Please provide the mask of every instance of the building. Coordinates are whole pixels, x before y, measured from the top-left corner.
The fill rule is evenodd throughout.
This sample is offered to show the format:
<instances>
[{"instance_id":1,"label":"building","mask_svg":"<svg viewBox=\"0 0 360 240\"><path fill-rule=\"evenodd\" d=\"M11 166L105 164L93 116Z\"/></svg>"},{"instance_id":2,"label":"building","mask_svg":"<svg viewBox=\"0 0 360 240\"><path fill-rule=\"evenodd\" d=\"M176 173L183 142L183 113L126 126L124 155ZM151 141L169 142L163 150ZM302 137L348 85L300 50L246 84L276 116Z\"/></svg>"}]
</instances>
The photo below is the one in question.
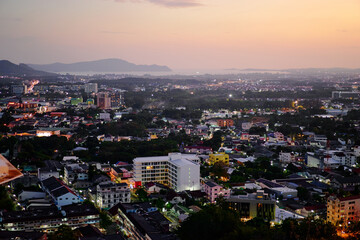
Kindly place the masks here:
<instances>
[{"instance_id":1,"label":"building","mask_svg":"<svg viewBox=\"0 0 360 240\"><path fill-rule=\"evenodd\" d=\"M230 197L230 189L226 189L220 185L212 181L204 181L201 186L201 190L207 194L207 198L209 199L211 203L214 203L218 197L222 196L223 197L226 199Z\"/></svg>"},{"instance_id":2,"label":"building","mask_svg":"<svg viewBox=\"0 0 360 240\"><path fill-rule=\"evenodd\" d=\"M106 92L101 92L97 94L97 106L102 109L110 109L111 107L111 98L110 98L108 93Z\"/></svg>"},{"instance_id":3,"label":"building","mask_svg":"<svg viewBox=\"0 0 360 240\"><path fill-rule=\"evenodd\" d=\"M118 90L111 92L110 94L111 102L111 108L117 108L121 107L125 104L124 101L124 95L122 91Z\"/></svg>"},{"instance_id":4,"label":"building","mask_svg":"<svg viewBox=\"0 0 360 240\"><path fill-rule=\"evenodd\" d=\"M77 105L83 102L83 98L81 97L77 98L71 98L70 102L72 106L73 105Z\"/></svg>"},{"instance_id":5,"label":"building","mask_svg":"<svg viewBox=\"0 0 360 240\"><path fill-rule=\"evenodd\" d=\"M176 191L193 190L200 190L200 170L199 159L196 155L188 154L174 153L171 153L167 156L143 157L133 159L134 167L134 181L143 184L150 182L157 182L168 186Z\"/></svg>"},{"instance_id":6,"label":"building","mask_svg":"<svg viewBox=\"0 0 360 240\"><path fill-rule=\"evenodd\" d=\"M4 156L0 154L0 184L4 184L8 182L12 181L23 176L23 174L8 161Z\"/></svg>"},{"instance_id":7,"label":"building","mask_svg":"<svg viewBox=\"0 0 360 240\"><path fill-rule=\"evenodd\" d=\"M274 132L274 136L278 142L280 141L284 141L284 135L280 132Z\"/></svg>"},{"instance_id":8,"label":"building","mask_svg":"<svg viewBox=\"0 0 360 240\"><path fill-rule=\"evenodd\" d=\"M333 91L332 94L332 98L335 99L343 98L348 99L358 99L360 95L360 92L358 91L352 91L354 92L348 91Z\"/></svg>"},{"instance_id":9,"label":"building","mask_svg":"<svg viewBox=\"0 0 360 240\"><path fill-rule=\"evenodd\" d=\"M174 240L178 239L175 234L171 233L169 229L170 222L153 206L149 203L128 203L124 204L120 203L109 210L110 213L116 220L129 239L138 240L162 240L160 239Z\"/></svg>"},{"instance_id":10,"label":"building","mask_svg":"<svg viewBox=\"0 0 360 240\"><path fill-rule=\"evenodd\" d=\"M18 198L20 202L25 201L31 199L42 199L46 197L46 193L45 192L29 191L23 191L25 190L21 191L19 195L18 194Z\"/></svg>"},{"instance_id":11,"label":"building","mask_svg":"<svg viewBox=\"0 0 360 240\"><path fill-rule=\"evenodd\" d=\"M96 83L88 83L86 84L85 85L85 92L89 94L90 93L97 93L98 91L98 84Z\"/></svg>"},{"instance_id":12,"label":"building","mask_svg":"<svg viewBox=\"0 0 360 240\"><path fill-rule=\"evenodd\" d=\"M76 181L83 181L88 180L88 166L85 164L70 164L64 167L64 180L67 184L71 184L75 182Z\"/></svg>"},{"instance_id":13,"label":"building","mask_svg":"<svg viewBox=\"0 0 360 240\"><path fill-rule=\"evenodd\" d=\"M110 208L119 203L129 203L130 201L130 190L127 185L126 183L116 183L109 181L107 182L99 183L96 188L96 203L98 207L107 209Z\"/></svg>"},{"instance_id":14,"label":"building","mask_svg":"<svg viewBox=\"0 0 360 240\"><path fill-rule=\"evenodd\" d=\"M360 220L360 195L355 195L357 196L342 197L330 196L327 201L327 221L337 225L338 224L342 224L347 225L351 222L355 222Z\"/></svg>"},{"instance_id":15,"label":"building","mask_svg":"<svg viewBox=\"0 0 360 240\"><path fill-rule=\"evenodd\" d=\"M212 152L212 148L207 146L185 146L184 148L184 152L187 153L204 154L208 154Z\"/></svg>"},{"instance_id":16,"label":"building","mask_svg":"<svg viewBox=\"0 0 360 240\"><path fill-rule=\"evenodd\" d=\"M12 85L11 88L11 93L18 95L25 94L27 94L28 90L27 92L27 87L24 83L23 85Z\"/></svg>"},{"instance_id":17,"label":"building","mask_svg":"<svg viewBox=\"0 0 360 240\"><path fill-rule=\"evenodd\" d=\"M268 221L271 221L275 219L275 214L276 202L273 198L272 200L269 195L260 190L255 193L244 195L240 195L232 196L226 200L230 208L238 212L243 220L249 220L256 217L262 218Z\"/></svg>"},{"instance_id":18,"label":"building","mask_svg":"<svg viewBox=\"0 0 360 240\"><path fill-rule=\"evenodd\" d=\"M64 224L70 225L73 229L77 227L82 227L91 224L97 226L100 220L99 217L99 212L93 205L87 204L81 204L77 205L64 206L60 209L53 207L41 209L21 211L5 212L1 212L0 222L1 230L12 231L41 231L50 232L54 231L59 227Z\"/></svg>"},{"instance_id":19,"label":"building","mask_svg":"<svg viewBox=\"0 0 360 240\"><path fill-rule=\"evenodd\" d=\"M209 164L212 165L213 165L218 162L222 162L226 165L229 165L229 155L224 153L219 153L215 154L210 154L209 157Z\"/></svg>"},{"instance_id":20,"label":"building","mask_svg":"<svg viewBox=\"0 0 360 240\"><path fill-rule=\"evenodd\" d=\"M109 121L111 120L111 116L110 113L101 113L100 112L99 117L100 120Z\"/></svg>"},{"instance_id":21,"label":"building","mask_svg":"<svg viewBox=\"0 0 360 240\"><path fill-rule=\"evenodd\" d=\"M216 121L218 126L221 127L230 127L234 126L234 121L231 119L217 119Z\"/></svg>"},{"instance_id":22,"label":"building","mask_svg":"<svg viewBox=\"0 0 360 240\"><path fill-rule=\"evenodd\" d=\"M42 181L48 178L52 177L59 178L59 171L55 168L44 167L42 168L38 168L38 177L40 181Z\"/></svg>"},{"instance_id":23,"label":"building","mask_svg":"<svg viewBox=\"0 0 360 240\"><path fill-rule=\"evenodd\" d=\"M60 180L54 177L49 178L42 181L41 182L42 189L52 198L55 204L59 207L70 205L75 203L79 203L83 200L78 195Z\"/></svg>"},{"instance_id":24,"label":"building","mask_svg":"<svg viewBox=\"0 0 360 240\"><path fill-rule=\"evenodd\" d=\"M295 155L293 153L281 152L280 151L279 157L279 161L282 163L288 163L295 162Z\"/></svg>"}]
</instances>

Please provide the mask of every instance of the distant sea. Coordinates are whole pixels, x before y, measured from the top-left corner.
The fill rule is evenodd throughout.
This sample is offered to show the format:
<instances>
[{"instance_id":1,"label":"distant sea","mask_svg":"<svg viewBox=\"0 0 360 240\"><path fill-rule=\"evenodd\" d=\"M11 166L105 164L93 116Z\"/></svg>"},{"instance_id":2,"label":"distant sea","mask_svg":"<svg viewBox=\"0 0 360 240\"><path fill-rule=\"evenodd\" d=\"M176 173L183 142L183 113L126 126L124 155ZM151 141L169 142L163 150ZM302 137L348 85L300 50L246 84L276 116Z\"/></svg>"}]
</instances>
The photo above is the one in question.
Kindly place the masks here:
<instances>
[{"instance_id":1,"label":"distant sea","mask_svg":"<svg viewBox=\"0 0 360 240\"><path fill-rule=\"evenodd\" d=\"M238 74L261 73L270 73L275 74L282 73L286 73L285 71L267 70L247 70L235 69L213 70L193 70L188 69L184 70L176 70L169 72L58 72L58 74L65 75L69 74L72 75L90 76L99 75L109 75L114 74L112 75L135 76L174 76L178 75L187 76L195 76L208 75L206 74L213 75L229 75Z\"/></svg>"}]
</instances>

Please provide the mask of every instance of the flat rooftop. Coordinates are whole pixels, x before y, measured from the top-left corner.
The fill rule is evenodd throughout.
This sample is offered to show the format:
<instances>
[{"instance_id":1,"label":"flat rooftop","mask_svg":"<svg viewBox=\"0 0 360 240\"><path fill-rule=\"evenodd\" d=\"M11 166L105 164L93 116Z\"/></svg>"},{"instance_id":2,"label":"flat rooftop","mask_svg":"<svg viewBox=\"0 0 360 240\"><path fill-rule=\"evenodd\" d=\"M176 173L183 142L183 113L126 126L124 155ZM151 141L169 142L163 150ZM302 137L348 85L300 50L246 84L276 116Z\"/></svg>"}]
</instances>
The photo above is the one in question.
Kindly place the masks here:
<instances>
[{"instance_id":1,"label":"flat rooftop","mask_svg":"<svg viewBox=\"0 0 360 240\"><path fill-rule=\"evenodd\" d=\"M3 184L11 181L15 179L23 176L23 174L7 160L4 156L0 154L0 166L2 175L1 173L0 176L0 184Z\"/></svg>"}]
</instances>

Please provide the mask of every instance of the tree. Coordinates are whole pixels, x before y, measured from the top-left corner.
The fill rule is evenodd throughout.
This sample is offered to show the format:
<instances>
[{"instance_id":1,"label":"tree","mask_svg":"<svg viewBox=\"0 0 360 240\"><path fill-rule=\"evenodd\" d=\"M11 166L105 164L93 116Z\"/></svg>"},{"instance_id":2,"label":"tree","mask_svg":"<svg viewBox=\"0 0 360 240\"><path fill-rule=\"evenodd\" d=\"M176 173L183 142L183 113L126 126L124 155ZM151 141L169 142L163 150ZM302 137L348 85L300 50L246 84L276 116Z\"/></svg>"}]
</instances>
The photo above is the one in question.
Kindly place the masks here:
<instances>
[{"instance_id":1,"label":"tree","mask_svg":"<svg viewBox=\"0 0 360 240\"><path fill-rule=\"evenodd\" d=\"M135 191L135 195L136 194L138 199L141 201L148 201L148 194L144 188L140 187Z\"/></svg>"},{"instance_id":2,"label":"tree","mask_svg":"<svg viewBox=\"0 0 360 240\"><path fill-rule=\"evenodd\" d=\"M106 212L102 211L101 211L99 215L100 217L100 227L104 229L108 228L112 223L112 221L108 214Z\"/></svg>"},{"instance_id":3,"label":"tree","mask_svg":"<svg viewBox=\"0 0 360 240\"><path fill-rule=\"evenodd\" d=\"M15 206L8 193L4 186L0 186L0 210L12 211L15 210Z\"/></svg>"},{"instance_id":4,"label":"tree","mask_svg":"<svg viewBox=\"0 0 360 240\"><path fill-rule=\"evenodd\" d=\"M211 170L211 173L217 178L222 178L220 177L228 178L229 176L228 172L227 174L226 164L223 162L216 162L213 166Z\"/></svg>"},{"instance_id":5,"label":"tree","mask_svg":"<svg viewBox=\"0 0 360 240\"><path fill-rule=\"evenodd\" d=\"M216 206L212 206L197 213L190 215L189 218L184 221L180 227L177 232L180 239L185 240L189 239L193 240L214 239L237 239L233 237L238 235L239 227L243 225L239 217L236 213L229 210L224 210Z\"/></svg>"},{"instance_id":6,"label":"tree","mask_svg":"<svg viewBox=\"0 0 360 240\"><path fill-rule=\"evenodd\" d=\"M80 236L73 231L70 226L66 225L61 225L57 230L56 232L49 235L49 240L77 240Z\"/></svg>"}]
</instances>

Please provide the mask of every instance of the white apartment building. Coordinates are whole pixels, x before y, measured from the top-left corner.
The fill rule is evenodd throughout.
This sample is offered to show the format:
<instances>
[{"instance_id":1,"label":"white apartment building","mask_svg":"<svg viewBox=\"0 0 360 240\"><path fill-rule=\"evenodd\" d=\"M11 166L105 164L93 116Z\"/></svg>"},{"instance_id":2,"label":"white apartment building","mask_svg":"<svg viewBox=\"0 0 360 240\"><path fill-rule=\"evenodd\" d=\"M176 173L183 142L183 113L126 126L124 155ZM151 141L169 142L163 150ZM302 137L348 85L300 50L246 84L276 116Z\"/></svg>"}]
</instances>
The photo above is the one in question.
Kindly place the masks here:
<instances>
[{"instance_id":1,"label":"white apartment building","mask_svg":"<svg viewBox=\"0 0 360 240\"><path fill-rule=\"evenodd\" d=\"M98 184L96 188L96 205L101 208L105 208L107 209L119 203L130 203L130 190L127 185L126 183L116 183L109 181L105 182L103 182Z\"/></svg>"},{"instance_id":2,"label":"white apartment building","mask_svg":"<svg viewBox=\"0 0 360 240\"><path fill-rule=\"evenodd\" d=\"M280 151L279 157L279 161L283 163L288 163L295 162L295 155L293 153L281 152Z\"/></svg>"},{"instance_id":3,"label":"white apartment building","mask_svg":"<svg viewBox=\"0 0 360 240\"><path fill-rule=\"evenodd\" d=\"M139 182L143 184L150 182L156 182L167 185L172 188L176 191L193 190L200 190L200 171L199 158L194 154L169 153L169 156L141 157L133 159L134 167L134 181Z\"/></svg>"},{"instance_id":4,"label":"white apartment building","mask_svg":"<svg viewBox=\"0 0 360 240\"><path fill-rule=\"evenodd\" d=\"M97 93L98 91L98 87L97 83L89 83L85 84L85 92L88 93Z\"/></svg>"}]
</instances>

